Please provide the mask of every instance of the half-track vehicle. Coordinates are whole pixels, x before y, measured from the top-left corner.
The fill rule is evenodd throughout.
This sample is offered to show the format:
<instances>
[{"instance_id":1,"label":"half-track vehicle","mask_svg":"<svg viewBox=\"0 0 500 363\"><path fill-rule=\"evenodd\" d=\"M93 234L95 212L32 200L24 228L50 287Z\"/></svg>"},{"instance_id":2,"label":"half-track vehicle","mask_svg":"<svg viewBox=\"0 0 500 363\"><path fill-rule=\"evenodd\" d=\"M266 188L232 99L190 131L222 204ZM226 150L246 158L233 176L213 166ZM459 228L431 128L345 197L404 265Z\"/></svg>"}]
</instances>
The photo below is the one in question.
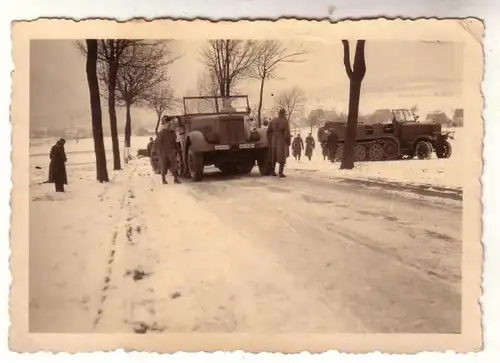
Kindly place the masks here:
<instances>
[{"instance_id":1,"label":"half-track vehicle","mask_svg":"<svg viewBox=\"0 0 500 363\"><path fill-rule=\"evenodd\" d=\"M270 175L269 156L269 143L267 137L266 129L262 127L256 127L250 123L248 98L245 94L226 97L205 96L201 97L183 97L184 114L178 117L177 140L180 152L178 156L178 165L181 176L192 178L193 182L202 180L205 166L214 166L226 174L249 174L257 164L261 175Z\"/></svg>"},{"instance_id":2,"label":"half-track vehicle","mask_svg":"<svg viewBox=\"0 0 500 363\"><path fill-rule=\"evenodd\" d=\"M411 110L403 109L392 109L392 119L389 123L358 124L356 141L354 151L354 161L375 161L405 159L411 159L416 156L420 159L429 159L435 151L437 158L449 158L452 153L452 146L448 140L454 133L442 131L442 125L438 123L426 123L418 121L418 117ZM324 138L325 130L334 129L338 136L338 146L336 160L342 160L347 122L329 122L317 136Z\"/></svg>"}]
</instances>

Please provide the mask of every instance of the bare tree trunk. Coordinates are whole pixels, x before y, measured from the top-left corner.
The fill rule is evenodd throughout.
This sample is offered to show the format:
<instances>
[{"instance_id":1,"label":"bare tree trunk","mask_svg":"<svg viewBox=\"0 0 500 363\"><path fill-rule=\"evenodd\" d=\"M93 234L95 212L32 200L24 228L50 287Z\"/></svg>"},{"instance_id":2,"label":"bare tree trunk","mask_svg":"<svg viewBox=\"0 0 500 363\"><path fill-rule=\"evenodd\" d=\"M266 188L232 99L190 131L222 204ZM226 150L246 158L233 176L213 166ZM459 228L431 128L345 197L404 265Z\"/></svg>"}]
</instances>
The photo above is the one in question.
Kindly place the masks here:
<instances>
[{"instance_id":1,"label":"bare tree trunk","mask_svg":"<svg viewBox=\"0 0 500 363\"><path fill-rule=\"evenodd\" d=\"M346 72L350 80L349 107L344 145L343 155L340 169L354 169L354 150L357 134L357 130L359 111L359 106L362 82L366 72L365 53L364 55L365 40L357 40L356 50L353 67L350 64L350 59L349 44L347 40L343 40L344 54L344 63L346 70Z\"/></svg>"},{"instance_id":2,"label":"bare tree trunk","mask_svg":"<svg viewBox=\"0 0 500 363\"><path fill-rule=\"evenodd\" d=\"M263 100L263 94L265 79L265 75L264 73L264 77L261 78L260 92L259 99L258 111L257 116L259 128L261 125L261 116Z\"/></svg>"},{"instance_id":3,"label":"bare tree trunk","mask_svg":"<svg viewBox=\"0 0 500 363\"><path fill-rule=\"evenodd\" d=\"M87 46L87 52L86 71L90 97L90 101L92 120L92 125L94 145L96 160L96 179L100 182L109 182L106 161L106 157L104 145L102 123L102 113L101 108L99 88L97 76L97 67L98 49L97 40L93 39L86 40Z\"/></svg>"},{"instance_id":4,"label":"bare tree trunk","mask_svg":"<svg viewBox=\"0 0 500 363\"><path fill-rule=\"evenodd\" d=\"M130 155L131 139L131 114L130 110L131 106L129 102L126 105L126 113L125 134L125 148L124 153L125 153L124 157L125 163L128 163Z\"/></svg>"},{"instance_id":5,"label":"bare tree trunk","mask_svg":"<svg viewBox=\"0 0 500 363\"><path fill-rule=\"evenodd\" d=\"M158 136L159 125L160 125L162 115L159 113L157 113L157 122L155 128L155 135Z\"/></svg>"},{"instance_id":6,"label":"bare tree trunk","mask_svg":"<svg viewBox=\"0 0 500 363\"><path fill-rule=\"evenodd\" d=\"M110 122L110 127L112 143L113 156L113 160L114 170L120 170L121 166L119 146L118 131L117 127L116 104L116 87L118 68L115 64L109 64L109 74L108 97L108 107Z\"/></svg>"},{"instance_id":7,"label":"bare tree trunk","mask_svg":"<svg viewBox=\"0 0 500 363\"><path fill-rule=\"evenodd\" d=\"M361 82L353 79L351 79L350 83L349 106L346 131L344 144L344 148L342 161L340 169L354 169L354 148L357 135L357 130L359 107L359 102L361 86Z\"/></svg>"}]
</instances>

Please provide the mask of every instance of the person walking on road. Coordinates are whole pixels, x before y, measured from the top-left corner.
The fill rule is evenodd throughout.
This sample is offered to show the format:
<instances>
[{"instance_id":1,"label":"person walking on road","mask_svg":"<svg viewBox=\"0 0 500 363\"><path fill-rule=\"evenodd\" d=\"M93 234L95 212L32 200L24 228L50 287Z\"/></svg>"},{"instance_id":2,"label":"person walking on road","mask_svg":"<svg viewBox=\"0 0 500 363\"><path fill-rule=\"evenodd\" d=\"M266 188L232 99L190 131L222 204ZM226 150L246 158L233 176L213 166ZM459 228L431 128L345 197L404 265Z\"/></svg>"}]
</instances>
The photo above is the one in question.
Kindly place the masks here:
<instances>
[{"instance_id":1,"label":"person walking on road","mask_svg":"<svg viewBox=\"0 0 500 363\"><path fill-rule=\"evenodd\" d=\"M301 157L302 149L304 149L304 143L299 133L294 139L292 143L292 151L294 158L298 161L300 161Z\"/></svg>"},{"instance_id":2,"label":"person walking on road","mask_svg":"<svg viewBox=\"0 0 500 363\"><path fill-rule=\"evenodd\" d=\"M287 176L284 173L284 168L286 160L289 155L289 149L291 142L291 135L289 123L286 117L286 112L284 109L280 109L277 118L274 118L270 123L267 129L267 133L270 146L271 175L283 178ZM279 165L279 172L277 175L275 169L277 162Z\"/></svg>"},{"instance_id":3,"label":"person walking on road","mask_svg":"<svg viewBox=\"0 0 500 363\"><path fill-rule=\"evenodd\" d=\"M315 141L312 135L312 133L309 133L305 140L306 147L305 148L305 155L311 162L312 154L313 156L313 151L315 148Z\"/></svg>"},{"instance_id":4,"label":"person walking on road","mask_svg":"<svg viewBox=\"0 0 500 363\"><path fill-rule=\"evenodd\" d=\"M332 128L328 130L327 143L326 141L328 152L328 158L331 162L335 162L336 158L336 154L338 149L338 136L334 128Z\"/></svg>"},{"instance_id":5,"label":"person walking on road","mask_svg":"<svg viewBox=\"0 0 500 363\"><path fill-rule=\"evenodd\" d=\"M149 143L147 145L147 153L148 157L151 157L151 154L152 148L154 141L152 137L150 137Z\"/></svg>"},{"instance_id":6,"label":"person walking on road","mask_svg":"<svg viewBox=\"0 0 500 363\"><path fill-rule=\"evenodd\" d=\"M48 183L55 183L55 192L64 192L64 185L68 184L66 168L65 164L67 160L64 147L65 141L64 139L60 139L55 145L53 145L50 151L50 159L49 170Z\"/></svg>"},{"instance_id":7,"label":"person walking on road","mask_svg":"<svg viewBox=\"0 0 500 363\"><path fill-rule=\"evenodd\" d=\"M177 159L177 155L178 149L176 140L177 136L175 130L176 126L170 117L164 116L162 119L162 128L158 135L158 155L161 173L162 183L164 184L168 184L165 177L169 169L174 177L174 184L181 184L178 176Z\"/></svg>"}]
</instances>

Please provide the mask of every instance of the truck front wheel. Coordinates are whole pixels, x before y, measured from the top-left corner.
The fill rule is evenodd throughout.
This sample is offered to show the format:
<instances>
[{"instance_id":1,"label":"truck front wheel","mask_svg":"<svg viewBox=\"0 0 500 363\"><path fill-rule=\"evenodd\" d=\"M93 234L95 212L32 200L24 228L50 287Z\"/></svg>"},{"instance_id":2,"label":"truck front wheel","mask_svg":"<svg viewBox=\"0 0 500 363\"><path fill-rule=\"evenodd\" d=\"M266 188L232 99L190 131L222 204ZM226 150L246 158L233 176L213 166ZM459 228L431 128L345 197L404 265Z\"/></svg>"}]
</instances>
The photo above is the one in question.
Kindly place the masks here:
<instances>
[{"instance_id":1,"label":"truck front wheel","mask_svg":"<svg viewBox=\"0 0 500 363\"><path fill-rule=\"evenodd\" d=\"M188 162L189 174L192 180L195 181L201 181L203 177L204 164L203 161L203 154L198 152L198 153L193 151L191 147L189 147L188 152Z\"/></svg>"},{"instance_id":2,"label":"truck front wheel","mask_svg":"<svg viewBox=\"0 0 500 363\"><path fill-rule=\"evenodd\" d=\"M240 174L250 174L252 171L254 167L255 163L255 161L252 161L248 162L240 163L238 166L238 170Z\"/></svg>"}]
</instances>

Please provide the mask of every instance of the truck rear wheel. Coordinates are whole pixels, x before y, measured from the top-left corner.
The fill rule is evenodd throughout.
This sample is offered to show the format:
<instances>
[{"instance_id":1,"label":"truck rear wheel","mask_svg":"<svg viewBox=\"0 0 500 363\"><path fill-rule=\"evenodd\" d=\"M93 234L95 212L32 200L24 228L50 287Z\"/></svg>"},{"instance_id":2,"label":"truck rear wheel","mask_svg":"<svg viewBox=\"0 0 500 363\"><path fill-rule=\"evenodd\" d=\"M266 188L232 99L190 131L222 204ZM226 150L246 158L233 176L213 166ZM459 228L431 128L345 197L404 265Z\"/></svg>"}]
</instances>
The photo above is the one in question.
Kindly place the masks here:
<instances>
[{"instance_id":1,"label":"truck rear wheel","mask_svg":"<svg viewBox=\"0 0 500 363\"><path fill-rule=\"evenodd\" d=\"M203 154L194 152L193 151L191 147L189 147L188 152L188 164L189 174L192 180L195 181L201 181L203 177L204 164L203 161Z\"/></svg>"},{"instance_id":2,"label":"truck rear wheel","mask_svg":"<svg viewBox=\"0 0 500 363\"><path fill-rule=\"evenodd\" d=\"M415 149L415 153L420 160L429 159L431 158L432 152L432 145L427 141L419 141L416 146Z\"/></svg>"}]
</instances>

